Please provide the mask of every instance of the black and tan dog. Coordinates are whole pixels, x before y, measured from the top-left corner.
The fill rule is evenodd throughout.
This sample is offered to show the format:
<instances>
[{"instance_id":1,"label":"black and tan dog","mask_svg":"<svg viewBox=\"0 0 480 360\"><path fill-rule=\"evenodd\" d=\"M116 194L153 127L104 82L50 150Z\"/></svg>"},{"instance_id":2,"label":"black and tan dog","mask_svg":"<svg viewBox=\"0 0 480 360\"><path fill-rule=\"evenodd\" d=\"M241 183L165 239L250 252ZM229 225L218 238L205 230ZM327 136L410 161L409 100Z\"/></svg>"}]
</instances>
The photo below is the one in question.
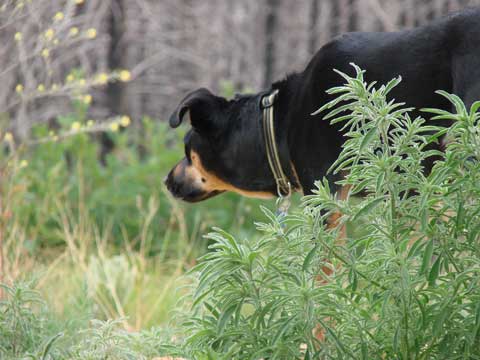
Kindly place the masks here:
<instances>
[{"instance_id":1,"label":"black and tan dog","mask_svg":"<svg viewBox=\"0 0 480 360\"><path fill-rule=\"evenodd\" d=\"M242 96L229 101L204 89L195 90L183 100L170 118L170 125L175 128L186 118L190 118L191 128L185 138L185 157L172 170L165 181L168 188L174 196L189 202L201 201L226 191L232 191L248 196L263 198L277 196L278 190L267 156L261 100L273 91L278 90L277 98L273 106L274 132L281 166L293 189L309 195L315 180L322 178L340 153L343 140L339 127L321 119L325 114L310 115L331 99L325 90L341 84L343 79L331 69L336 69L349 74L353 73L349 63L353 62L366 71L367 81L386 82L401 74L403 83L392 92L391 97L416 108L431 107L450 110L451 104L434 92L439 89L458 94L469 105L480 98L480 9L476 8L457 13L429 25L411 30L389 33L348 33L337 38L319 50L303 72L294 74L279 82L273 84L269 91L249 96ZM339 180L331 177L330 183Z\"/></svg>"}]
</instances>

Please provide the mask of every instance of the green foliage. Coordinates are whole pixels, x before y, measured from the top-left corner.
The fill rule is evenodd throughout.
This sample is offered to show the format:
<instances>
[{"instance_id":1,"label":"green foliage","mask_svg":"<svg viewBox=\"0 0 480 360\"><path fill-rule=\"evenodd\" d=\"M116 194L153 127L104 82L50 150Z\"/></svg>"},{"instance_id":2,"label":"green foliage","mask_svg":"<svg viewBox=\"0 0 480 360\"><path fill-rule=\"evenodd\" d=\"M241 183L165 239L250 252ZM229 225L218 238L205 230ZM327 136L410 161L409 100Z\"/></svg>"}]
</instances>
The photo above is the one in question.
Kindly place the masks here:
<instances>
[{"instance_id":1,"label":"green foliage","mask_svg":"<svg viewBox=\"0 0 480 360\"><path fill-rule=\"evenodd\" d=\"M458 97L440 91L453 105L454 113L432 109L424 110L435 115L427 124L422 118L410 119L408 108L387 99L390 91L400 83L400 78L380 87L366 84L361 70L355 66L357 74L354 78L341 73L346 85L329 90L338 98L321 108L327 110L339 105L326 116L334 122L344 122L347 138L341 156L331 170L348 172L341 185L351 186L351 194L366 191L368 195L360 201L339 200L332 194L326 181L319 181L314 195L305 197L302 212L280 219L264 209L269 222L256 225L263 236L240 239L218 229L208 236L213 242L210 250L192 272L197 281L187 301L193 310L186 316L180 331L184 338L172 353L194 359L306 359L319 358L342 359L477 359L480 353L480 188L478 180L480 176L480 101L467 110ZM341 212L340 226L348 221L363 225L362 234L339 241L339 228L327 229L324 224L329 214ZM445 154L433 151L429 145L446 134ZM424 173L423 162L434 156L438 159L429 175ZM450 119L454 123L447 130L434 126L436 119Z\"/></svg>"},{"instance_id":2,"label":"green foliage","mask_svg":"<svg viewBox=\"0 0 480 360\"><path fill-rule=\"evenodd\" d=\"M92 320L90 326L86 328L70 328L63 323L63 331L55 333L53 324L55 315L47 311L46 306L39 293L32 289L32 284L17 284L11 287L2 285L6 298L0 302L0 358L5 359L25 359L40 360L61 359L82 360L113 359L117 360L126 359L149 359L160 354L160 348L158 344L165 342L169 335L166 331L158 329L145 330L140 332L128 332L122 329L123 319L106 321Z\"/></svg>"},{"instance_id":3,"label":"green foliage","mask_svg":"<svg viewBox=\"0 0 480 360\"><path fill-rule=\"evenodd\" d=\"M0 354L3 354L2 358L8 355L15 357L20 355L31 349L40 345L42 340L40 333L45 326L46 318L35 313L35 308L43 308L44 304L38 293L25 284L18 284L12 287L1 285L2 292L6 295L5 299L0 300Z\"/></svg>"}]
</instances>

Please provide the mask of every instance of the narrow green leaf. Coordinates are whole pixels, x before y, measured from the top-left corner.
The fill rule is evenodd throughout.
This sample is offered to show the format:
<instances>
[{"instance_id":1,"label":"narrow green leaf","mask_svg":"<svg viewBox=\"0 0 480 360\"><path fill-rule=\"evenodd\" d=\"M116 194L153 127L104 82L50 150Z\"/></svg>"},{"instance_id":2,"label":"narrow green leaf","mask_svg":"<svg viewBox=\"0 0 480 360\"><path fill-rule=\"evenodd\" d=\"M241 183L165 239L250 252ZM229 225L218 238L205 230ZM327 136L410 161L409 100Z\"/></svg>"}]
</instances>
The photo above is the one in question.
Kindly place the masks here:
<instances>
[{"instance_id":1,"label":"narrow green leaf","mask_svg":"<svg viewBox=\"0 0 480 360\"><path fill-rule=\"evenodd\" d=\"M442 257L443 256L439 255L432 267L428 276L428 281L430 286L434 286L437 279L439 275L440 265L441 265Z\"/></svg>"},{"instance_id":2,"label":"narrow green leaf","mask_svg":"<svg viewBox=\"0 0 480 360\"><path fill-rule=\"evenodd\" d=\"M432 239L427 243L423 257L422 263L419 274L421 275L425 274L432 258L434 247L434 240Z\"/></svg>"},{"instance_id":3,"label":"narrow green leaf","mask_svg":"<svg viewBox=\"0 0 480 360\"><path fill-rule=\"evenodd\" d=\"M296 318L293 316L291 316L280 328L274 336L272 342L274 345L278 343L284 334L291 325L291 324Z\"/></svg>"},{"instance_id":4,"label":"narrow green leaf","mask_svg":"<svg viewBox=\"0 0 480 360\"><path fill-rule=\"evenodd\" d=\"M217 328L220 335L224 333L223 332L230 318L237 308L237 304L233 304L225 310L221 315L219 319Z\"/></svg>"},{"instance_id":5,"label":"narrow green leaf","mask_svg":"<svg viewBox=\"0 0 480 360\"><path fill-rule=\"evenodd\" d=\"M448 308L444 307L439 312L439 313L435 319L433 325L433 334L436 338L437 337L443 332L443 327L446 320L450 314L448 310Z\"/></svg>"},{"instance_id":6,"label":"narrow green leaf","mask_svg":"<svg viewBox=\"0 0 480 360\"><path fill-rule=\"evenodd\" d=\"M365 148L371 143L377 133L378 130L377 127L372 127L363 138L358 151L360 153L362 153Z\"/></svg>"},{"instance_id":7,"label":"narrow green leaf","mask_svg":"<svg viewBox=\"0 0 480 360\"><path fill-rule=\"evenodd\" d=\"M305 259L302 266L303 271L307 271L309 266L310 266L311 261L316 254L319 246L317 243L309 252L305 258Z\"/></svg>"},{"instance_id":8,"label":"narrow green leaf","mask_svg":"<svg viewBox=\"0 0 480 360\"><path fill-rule=\"evenodd\" d=\"M351 221L354 222L371 211L373 209L379 204L383 202L385 200L384 197L379 197L381 198L376 198L372 200L363 206L353 217Z\"/></svg>"}]
</instances>

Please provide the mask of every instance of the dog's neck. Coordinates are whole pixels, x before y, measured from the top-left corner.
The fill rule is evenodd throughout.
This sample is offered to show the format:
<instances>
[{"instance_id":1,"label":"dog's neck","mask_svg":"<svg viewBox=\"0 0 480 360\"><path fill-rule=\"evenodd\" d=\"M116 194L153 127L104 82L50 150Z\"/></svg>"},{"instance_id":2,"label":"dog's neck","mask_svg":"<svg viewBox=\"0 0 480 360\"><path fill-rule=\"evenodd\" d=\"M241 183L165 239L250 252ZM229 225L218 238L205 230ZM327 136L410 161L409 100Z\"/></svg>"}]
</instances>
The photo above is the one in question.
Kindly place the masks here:
<instances>
[{"instance_id":1,"label":"dog's neck","mask_svg":"<svg viewBox=\"0 0 480 360\"><path fill-rule=\"evenodd\" d=\"M302 191L302 185L299 180L295 167L290 155L291 153L288 141L288 127L286 121L288 118L288 104L293 97L292 88L292 83L297 76L297 74L293 74L288 76L285 80L277 82L272 85L272 90L278 90L278 94L273 107L274 109L274 124L276 141L281 164L286 176L290 182L293 191Z\"/></svg>"},{"instance_id":2,"label":"dog's neck","mask_svg":"<svg viewBox=\"0 0 480 360\"><path fill-rule=\"evenodd\" d=\"M332 128L330 124L322 119L323 115L315 116L310 115L326 102L326 94L318 89L320 84L316 84L309 80L308 74L302 73L294 73L283 80L273 84L271 88L279 90L278 98L275 107L275 114L276 134L283 165L289 160L290 168L289 178L296 177L304 193L309 195L314 187L314 182L326 176L332 184L337 180L330 175L327 176L327 171L337 156L336 151L340 146L336 142L339 136L332 136ZM311 108L311 104L316 104ZM320 159L324 160L319 163Z\"/></svg>"}]
</instances>

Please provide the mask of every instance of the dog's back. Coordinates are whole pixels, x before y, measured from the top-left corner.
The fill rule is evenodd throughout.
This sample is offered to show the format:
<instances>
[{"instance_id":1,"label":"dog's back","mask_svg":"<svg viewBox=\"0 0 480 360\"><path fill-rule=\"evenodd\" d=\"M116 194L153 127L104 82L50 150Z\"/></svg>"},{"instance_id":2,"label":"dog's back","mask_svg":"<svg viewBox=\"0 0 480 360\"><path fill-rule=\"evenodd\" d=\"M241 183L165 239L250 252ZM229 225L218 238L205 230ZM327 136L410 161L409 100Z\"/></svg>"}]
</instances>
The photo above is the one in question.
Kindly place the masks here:
<instances>
[{"instance_id":1,"label":"dog's back","mask_svg":"<svg viewBox=\"0 0 480 360\"><path fill-rule=\"evenodd\" d=\"M480 8L472 8L449 16L422 27L396 32L356 32L344 34L336 38L319 50L302 75L316 84L313 91L321 94L328 88L339 85L339 76L330 70L337 69L350 75L353 69L349 64L353 62L366 71L366 82L376 81L383 84L400 75L403 79L402 85L396 88L391 96L396 99L418 109L425 107L449 108L450 104L434 92L440 89L455 93L460 96L469 105L480 98Z\"/></svg>"}]
</instances>

